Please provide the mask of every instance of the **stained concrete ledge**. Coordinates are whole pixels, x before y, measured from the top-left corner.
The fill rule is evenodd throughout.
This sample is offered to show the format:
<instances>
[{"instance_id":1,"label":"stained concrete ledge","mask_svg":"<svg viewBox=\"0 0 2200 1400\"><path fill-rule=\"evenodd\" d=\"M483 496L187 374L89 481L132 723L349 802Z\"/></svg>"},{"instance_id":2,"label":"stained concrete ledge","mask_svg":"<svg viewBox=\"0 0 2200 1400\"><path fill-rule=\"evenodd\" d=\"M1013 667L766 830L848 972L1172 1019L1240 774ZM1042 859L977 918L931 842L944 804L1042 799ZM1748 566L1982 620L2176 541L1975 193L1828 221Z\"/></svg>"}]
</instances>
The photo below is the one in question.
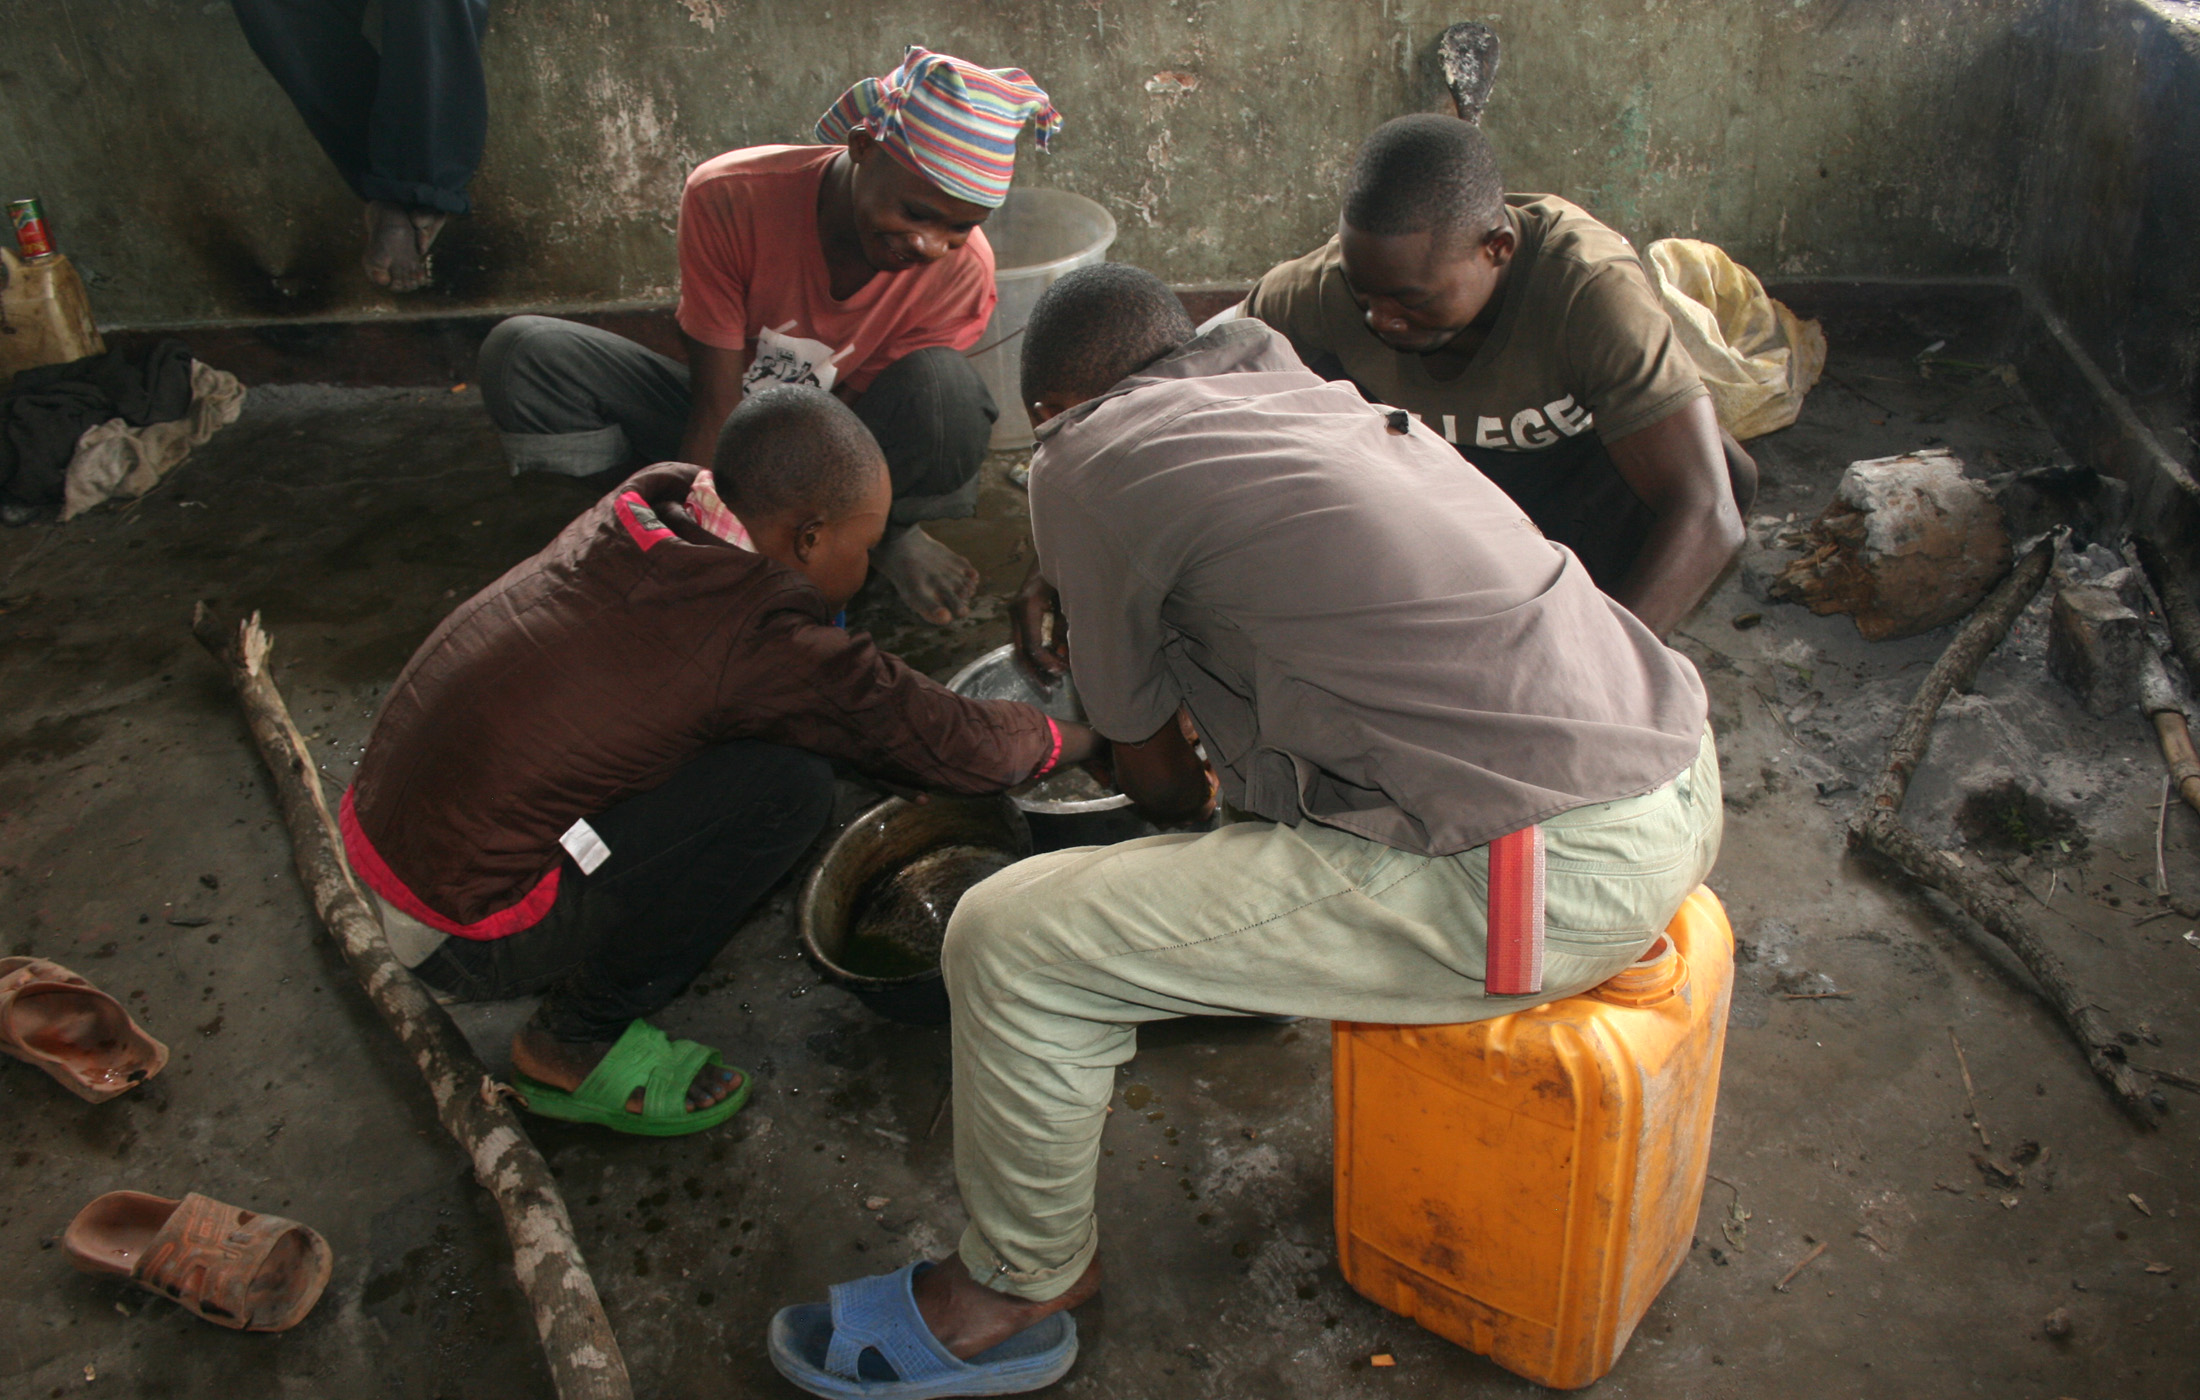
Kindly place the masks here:
<instances>
[{"instance_id":1,"label":"stained concrete ledge","mask_svg":"<svg viewBox=\"0 0 2200 1400\"><path fill-rule=\"evenodd\" d=\"M628 304L520 307L475 314L305 318L208 322L142 327L103 327L107 342L137 356L161 338L184 339L197 357L236 375L248 385L319 384L353 387L417 387L458 385L472 380L480 343L498 322L515 314L542 314L566 318L612 331L676 359L686 358L671 301ZM1180 287L1177 292L1195 323L1239 301L1249 289L1244 283L1216 283Z\"/></svg>"}]
</instances>

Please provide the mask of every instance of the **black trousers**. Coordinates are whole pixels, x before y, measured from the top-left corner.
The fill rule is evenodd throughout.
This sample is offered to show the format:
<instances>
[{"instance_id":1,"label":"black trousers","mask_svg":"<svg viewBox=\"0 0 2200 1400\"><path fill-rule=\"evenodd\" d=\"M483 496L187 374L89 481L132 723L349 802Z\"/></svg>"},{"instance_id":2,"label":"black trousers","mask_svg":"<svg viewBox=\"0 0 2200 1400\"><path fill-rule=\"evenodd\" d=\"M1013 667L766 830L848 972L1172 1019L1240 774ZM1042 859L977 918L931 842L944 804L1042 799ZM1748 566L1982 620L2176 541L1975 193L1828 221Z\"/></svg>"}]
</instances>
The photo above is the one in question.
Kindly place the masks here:
<instances>
[{"instance_id":1,"label":"black trousers","mask_svg":"<svg viewBox=\"0 0 2200 1400\"><path fill-rule=\"evenodd\" d=\"M558 1041L615 1041L630 1021L652 1015L671 1002L707 967L759 901L811 846L830 819L835 788L830 763L810 752L757 741L737 741L706 751L658 788L632 797L589 820L611 853L591 875L566 858L554 907L537 925L499 940L449 939L414 971L433 987L467 1000L487 1000L546 993L534 1020Z\"/></svg>"},{"instance_id":2,"label":"black trousers","mask_svg":"<svg viewBox=\"0 0 2200 1400\"><path fill-rule=\"evenodd\" d=\"M494 327L479 352L478 375L485 405L503 440L512 469L586 475L676 458L692 402L688 367L610 331L556 318L523 314ZM929 519L966 517L974 513L979 471L998 412L981 377L962 354L943 346L914 351L885 368L856 400L853 409L879 443L891 475L894 501L889 532Z\"/></svg>"},{"instance_id":3,"label":"black trousers","mask_svg":"<svg viewBox=\"0 0 2200 1400\"><path fill-rule=\"evenodd\" d=\"M487 0L383 0L380 52L361 32L366 0L232 0L233 9L252 49L290 98L314 137L359 198L465 214L471 209L466 191L483 155L489 110L479 47L487 24Z\"/></svg>"},{"instance_id":4,"label":"black trousers","mask_svg":"<svg viewBox=\"0 0 2200 1400\"><path fill-rule=\"evenodd\" d=\"M1462 444L1458 450L1520 506L1547 538L1574 551L1600 589L1608 593L1627 577L1656 517L1620 475L1599 437L1592 431L1570 440L1564 448L1529 454L1470 449Z\"/></svg>"},{"instance_id":5,"label":"black trousers","mask_svg":"<svg viewBox=\"0 0 2200 1400\"><path fill-rule=\"evenodd\" d=\"M1521 507L1547 538L1567 546L1580 558L1598 587L1609 594L1627 577L1656 518L1619 473L1600 437L1592 431L1570 440L1564 447L1528 455L1459 446L1458 450ZM1726 473L1740 513L1746 518L1755 496L1755 463L1731 436L1722 433Z\"/></svg>"}]
</instances>

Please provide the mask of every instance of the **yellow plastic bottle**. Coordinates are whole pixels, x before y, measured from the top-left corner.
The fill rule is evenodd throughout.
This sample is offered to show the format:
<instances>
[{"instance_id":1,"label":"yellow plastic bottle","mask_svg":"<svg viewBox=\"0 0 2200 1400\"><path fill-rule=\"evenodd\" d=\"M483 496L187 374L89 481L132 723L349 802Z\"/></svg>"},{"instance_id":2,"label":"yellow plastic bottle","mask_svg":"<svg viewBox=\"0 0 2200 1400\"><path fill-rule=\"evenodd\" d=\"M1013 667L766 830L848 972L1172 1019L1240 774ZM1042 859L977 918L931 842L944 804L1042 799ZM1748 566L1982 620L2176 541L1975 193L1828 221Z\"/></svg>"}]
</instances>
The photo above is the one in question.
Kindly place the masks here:
<instances>
[{"instance_id":1,"label":"yellow plastic bottle","mask_svg":"<svg viewBox=\"0 0 2200 1400\"><path fill-rule=\"evenodd\" d=\"M1563 1390L1589 1385L1610 1370L1649 1305L1689 1252L1704 1184L1732 980L1733 935L1715 895L1699 887L1640 962L1588 993L1494 1020L1457 1025L1409 1026L1339 1023L1334 1027L1336 1219L1340 1263L1346 1279L1366 1297L1534 1382Z\"/></svg>"},{"instance_id":2,"label":"yellow plastic bottle","mask_svg":"<svg viewBox=\"0 0 2200 1400\"><path fill-rule=\"evenodd\" d=\"M25 260L12 249L0 245L0 371L0 389L16 372L38 366L65 362L105 352L105 343L97 330L85 291L76 271L65 255L56 252Z\"/></svg>"}]
</instances>

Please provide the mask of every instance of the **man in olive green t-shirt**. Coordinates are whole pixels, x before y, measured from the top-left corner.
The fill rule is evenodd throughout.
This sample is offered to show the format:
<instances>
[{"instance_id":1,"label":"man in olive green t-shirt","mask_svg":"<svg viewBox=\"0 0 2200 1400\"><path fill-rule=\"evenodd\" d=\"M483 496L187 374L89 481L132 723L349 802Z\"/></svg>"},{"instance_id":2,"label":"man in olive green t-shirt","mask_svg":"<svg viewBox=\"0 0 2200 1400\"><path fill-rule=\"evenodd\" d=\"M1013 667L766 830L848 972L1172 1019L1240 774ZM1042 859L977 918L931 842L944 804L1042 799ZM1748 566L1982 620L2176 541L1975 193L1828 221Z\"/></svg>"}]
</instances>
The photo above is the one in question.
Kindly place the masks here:
<instances>
[{"instance_id":1,"label":"man in olive green t-shirt","mask_svg":"<svg viewBox=\"0 0 2200 1400\"><path fill-rule=\"evenodd\" d=\"M1662 637L1700 601L1743 542L1741 515L1756 492L1756 465L1720 427L1699 376L1628 241L1574 205L1552 196L1506 195L1494 156L1481 131L1453 118L1421 114L1386 123L1365 142L1352 171L1337 235L1321 248L1266 273L1243 310L1285 334L1308 365L1331 379L1350 379L1368 398L1412 411L1515 500L1548 537L1576 551L1599 586Z\"/></svg>"}]
</instances>

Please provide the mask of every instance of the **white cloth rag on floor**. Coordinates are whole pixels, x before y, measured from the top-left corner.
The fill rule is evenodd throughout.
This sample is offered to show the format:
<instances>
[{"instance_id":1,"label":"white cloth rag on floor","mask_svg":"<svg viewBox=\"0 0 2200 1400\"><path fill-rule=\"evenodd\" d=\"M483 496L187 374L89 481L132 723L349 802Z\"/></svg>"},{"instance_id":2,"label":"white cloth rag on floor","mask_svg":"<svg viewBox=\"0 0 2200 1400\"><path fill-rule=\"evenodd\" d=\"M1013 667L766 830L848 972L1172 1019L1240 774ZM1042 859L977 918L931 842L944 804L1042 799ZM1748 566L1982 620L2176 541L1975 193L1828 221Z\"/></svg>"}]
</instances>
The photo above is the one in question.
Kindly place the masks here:
<instances>
[{"instance_id":1,"label":"white cloth rag on floor","mask_svg":"<svg viewBox=\"0 0 2200 1400\"><path fill-rule=\"evenodd\" d=\"M118 417L89 428L80 437L66 471L61 519L65 522L110 499L141 497L190 456L190 451L240 416L247 390L234 376L194 359L191 371L192 401L186 413L178 419L134 428Z\"/></svg>"}]
</instances>

